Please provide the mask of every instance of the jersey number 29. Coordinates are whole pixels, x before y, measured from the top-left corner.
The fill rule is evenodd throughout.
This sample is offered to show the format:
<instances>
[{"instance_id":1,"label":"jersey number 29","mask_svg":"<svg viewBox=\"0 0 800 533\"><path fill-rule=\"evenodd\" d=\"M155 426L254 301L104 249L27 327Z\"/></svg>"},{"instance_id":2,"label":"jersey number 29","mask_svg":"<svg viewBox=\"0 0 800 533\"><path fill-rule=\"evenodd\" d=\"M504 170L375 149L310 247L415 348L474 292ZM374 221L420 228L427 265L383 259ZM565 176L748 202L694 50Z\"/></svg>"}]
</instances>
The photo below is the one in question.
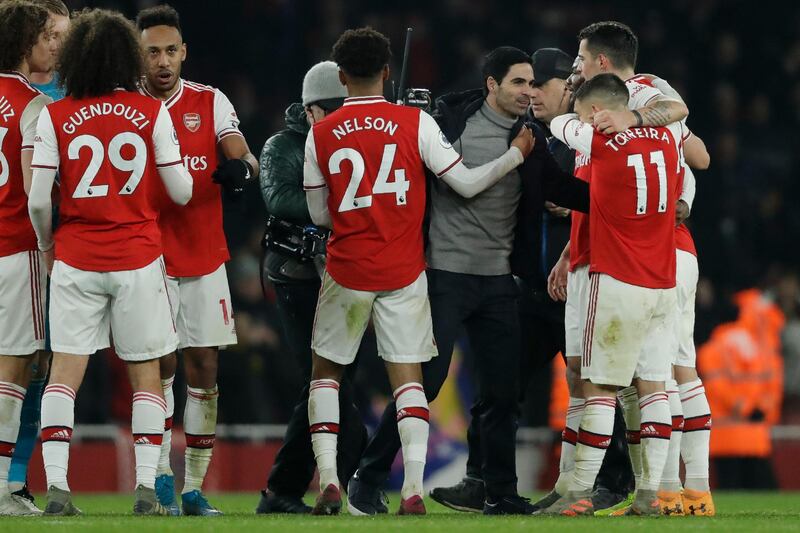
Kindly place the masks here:
<instances>
[{"instance_id":1,"label":"jersey number 29","mask_svg":"<svg viewBox=\"0 0 800 533\"><path fill-rule=\"evenodd\" d=\"M396 205L406 205L406 193L410 184L406 179L404 169L394 169L394 181L390 182L388 180L393 165L397 147L397 144L386 144L384 149L377 177L373 186L371 194L360 197L356 196L365 172L365 164L363 156L356 150L352 148L340 148L331 155L328 166L330 174L337 174L341 172L341 163L347 159L352 165L352 174L337 211L342 212L371 207L372 203L372 195L378 194L395 193Z\"/></svg>"},{"instance_id":2,"label":"jersey number 29","mask_svg":"<svg viewBox=\"0 0 800 533\"><path fill-rule=\"evenodd\" d=\"M147 147L145 141L137 134L130 132L122 132L113 137L109 143L107 149L109 161L114 168L124 172L131 172L129 178L117 193L121 195L131 195L139 185L145 170L147 162ZM75 137L68 146L68 157L72 160L79 159L81 148L88 147L91 151L91 159L72 196L77 199L102 197L108 195L108 185L91 185L102 166L106 151L101 140L94 136L85 134ZM134 151L133 156L129 159L123 158L122 151L125 146L132 146Z\"/></svg>"}]
</instances>

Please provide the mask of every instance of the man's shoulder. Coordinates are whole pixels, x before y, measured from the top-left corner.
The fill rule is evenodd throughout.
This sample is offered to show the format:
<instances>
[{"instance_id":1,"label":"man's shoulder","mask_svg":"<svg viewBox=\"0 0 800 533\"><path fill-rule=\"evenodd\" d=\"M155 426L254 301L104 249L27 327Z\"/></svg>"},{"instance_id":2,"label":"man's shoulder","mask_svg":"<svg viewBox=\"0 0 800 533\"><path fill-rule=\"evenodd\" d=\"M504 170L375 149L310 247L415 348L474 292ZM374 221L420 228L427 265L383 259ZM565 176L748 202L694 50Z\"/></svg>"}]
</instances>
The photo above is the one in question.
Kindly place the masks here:
<instances>
[{"instance_id":1,"label":"man's shoulder","mask_svg":"<svg viewBox=\"0 0 800 533\"><path fill-rule=\"evenodd\" d=\"M463 132L467 119L478 111L483 104L485 97L482 89L473 89L465 91L446 94L436 99L436 106L432 115L450 142L454 142Z\"/></svg>"}]
</instances>

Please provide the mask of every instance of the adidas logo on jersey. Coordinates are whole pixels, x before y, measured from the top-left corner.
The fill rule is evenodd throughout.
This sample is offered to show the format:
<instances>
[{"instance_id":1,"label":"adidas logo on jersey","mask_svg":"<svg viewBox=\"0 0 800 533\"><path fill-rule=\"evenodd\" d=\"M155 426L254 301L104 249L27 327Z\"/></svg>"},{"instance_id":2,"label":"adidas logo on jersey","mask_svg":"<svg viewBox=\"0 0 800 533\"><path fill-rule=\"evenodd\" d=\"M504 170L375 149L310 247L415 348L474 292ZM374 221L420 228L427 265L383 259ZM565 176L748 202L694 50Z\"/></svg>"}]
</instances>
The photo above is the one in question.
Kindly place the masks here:
<instances>
[{"instance_id":1,"label":"adidas logo on jersey","mask_svg":"<svg viewBox=\"0 0 800 533\"><path fill-rule=\"evenodd\" d=\"M599 443L599 447L603 448L607 448L610 446L611 440L610 438L604 440Z\"/></svg>"},{"instance_id":2,"label":"adidas logo on jersey","mask_svg":"<svg viewBox=\"0 0 800 533\"><path fill-rule=\"evenodd\" d=\"M50 435L51 436L46 440L53 441L60 441L69 442L71 439L71 432L66 429L62 429Z\"/></svg>"},{"instance_id":3,"label":"adidas logo on jersey","mask_svg":"<svg viewBox=\"0 0 800 533\"><path fill-rule=\"evenodd\" d=\"M142 435L135 439L134 444L135 445L157 445L151 441L147 435Z\"/></svg>"},{"instance_id":4,"label":"adidas logo on jersey","mask_svg":"<svg viewBox=\"0 0 800 533\"><path fill-rule=\"evenodd\" d=\"M641 427L641 437L645 437L658 435L658 432L654 426L650 425L646 426Z\"/></svg>"}]
</instances>

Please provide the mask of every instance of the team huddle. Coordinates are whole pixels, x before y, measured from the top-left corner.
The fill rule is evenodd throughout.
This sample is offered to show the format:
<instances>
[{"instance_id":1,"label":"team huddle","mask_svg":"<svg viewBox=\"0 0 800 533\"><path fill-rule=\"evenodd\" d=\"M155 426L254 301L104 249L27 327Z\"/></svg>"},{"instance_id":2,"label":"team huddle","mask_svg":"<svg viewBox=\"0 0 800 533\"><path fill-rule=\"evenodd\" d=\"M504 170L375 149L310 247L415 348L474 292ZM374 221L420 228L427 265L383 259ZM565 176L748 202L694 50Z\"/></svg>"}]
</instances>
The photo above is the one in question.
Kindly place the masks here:
<instances>
[{"instance_id":1,"label":"team huddle","mask_svg":"<svg viewBox=\"0 0 800 533\"><path fill-rule=\"evenodd\" d=\"M135 515L220 515L201 492L215 442L218 349L237 343L225 265L229 255L222 227L222 190L237 196L259 175L259 165L239 130L236 111L222 91L179 77L186 50L177 13L167 5L142 10L134 24L110 10L88 10L72 19L60 0L0 2L3 29L0 75L0 415L5 421L0 429L0 515L78 515L68 484L68 463L76 397L91 354L109 347L126 363L133 393L131 425L136 462ZM566 300L566 360L572 376L558 482L540 502L504 507L487 492L485 513L593 515L592 490L611 439L618 398L622 404L636 489L612 514L715 514L708 483L708 440L711 418L702 383L694 370L694 293L698 275L696 252L685 224L694 196L694 169L708 166L706 147L686 128L687 107L669 84L653 75L635 75L637 39L625 25L601 22L583 30L570 87L575 112L557 116L548 124L551 136L575 151L575 177L589 184L589 213L573 211L570 241L547 281L552 298ZM332 229L311 337L312 367L308 395L308 428L321 486L312 514L338 514L344 502L337 464L340 422L339 386L371 322L392 389L405 474L398 514L425 515L423 479L427 451L430 390L423 369L439 354L430 304L423 230L429 179L467 200L488 192L529 159L538 143L524 124L490 161L468 166L432 116L419 109L387 102L382 95L389 76L389 41L375 30L365 28L344 32L332 49L339 79L348 94L342 106L314 123L306 139L303 181L309 215L316 225ZM179 505L169 458L178 350L182 354L187 382L185 476ZM41 406L41 438L48 492L44 512L36 507L24 481L39 420L26 421L25 405ZM486 80L490 102L503 84L536 77L528 55L527 59ZM54 71L65 94L50 98L30 83L33 75ZM375 514L361 508L350 489L348 508L352 514ZM531 102L523 86L520 100L523 114ZM686 466L685 485L678 479L681 456ZM58 23L71 26L63 37L55 28Z\"/></svg>"}]
</instances>

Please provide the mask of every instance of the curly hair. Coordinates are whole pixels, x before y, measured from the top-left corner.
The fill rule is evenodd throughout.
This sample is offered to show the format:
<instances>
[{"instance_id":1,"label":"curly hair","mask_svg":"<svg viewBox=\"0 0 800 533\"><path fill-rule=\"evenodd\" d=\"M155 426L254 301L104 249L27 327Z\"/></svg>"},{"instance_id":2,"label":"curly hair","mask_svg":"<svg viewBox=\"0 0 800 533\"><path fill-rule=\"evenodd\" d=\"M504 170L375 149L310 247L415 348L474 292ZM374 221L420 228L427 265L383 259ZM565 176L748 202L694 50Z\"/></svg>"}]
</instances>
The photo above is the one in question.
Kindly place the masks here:
<instances>
[{"instance_id":1,"label":"curly hair","mask_svg":"<svg viewBox=\"0 0 800 533\"><path fill-rule=\"evenodd\" d=\"M134 25L120 13L102 9L88 9L80 12L74 21L62 47L57 66L61 84L64 88L67 95L79 99L107 94L118 88L135 91L143 72L143 66L139 40Z\"/></svg>"},{"instance_id":2,"label":"curly hair","mask_svg":"<svg viewBox=\"0 0 800 533\"><path fill-rule=\"evenodd\" d=\"M68 8L65 3L61 0L27 0L38 5L45 8L48 12L62 16L69 17L70 13Z\"/></svg>"},{"instance_id":3,"label":"curly hair","mask_svg":"<svg viewBox=\"0 0 800 533\"><path fill-rule=\"evenodd\" d=\"M607 56L617 68L631 67L635 69L638 55L638 39L630 27L620 22L612 21L603 21L591 24L580 31L578 35L578 41L586 39L588 49L595 55L601 53Z\"/></svg>"},{"instance_id":4,"label":"curly hair","mask_svg":"<svg viewBox=\"0 0 800 533\"><path fill-rule=\"evenodd\" d=\"M140 11L136 18L136 25L138 30L142 31L154 26L163 25L176 28L178 32L182 34L180 23L180 18L178 13L173 7L168 4L164 4L151 7Z\"/></svg>"},{"instance_id":5,"label":"curly hair","mask_svg":"<svg viewBox=\"0 0 800 533\"><path fill-rule=\"evenodd\" d=\"M392 57L389 38L370 27L363 27L355 30L351 29L344 32L333 46L331 59L338 64L339 68L347 75L355 78L368 79L376 77L389 62Z\"/></svg>"},{"instance_id":6,"label":"curly hair","mask_svg":"<svg viewBox=\"0 0 800 533\"><path fill-rule=\"evenodd\" d=\"M25 58L27 58L38 41L40 36L47 28L49 14L47 10L32 3L20 0L0 1L0 18L3 22L3 29L0 33L0 70L15 70L19 68Z\"/></svg>"}]
</instances>

